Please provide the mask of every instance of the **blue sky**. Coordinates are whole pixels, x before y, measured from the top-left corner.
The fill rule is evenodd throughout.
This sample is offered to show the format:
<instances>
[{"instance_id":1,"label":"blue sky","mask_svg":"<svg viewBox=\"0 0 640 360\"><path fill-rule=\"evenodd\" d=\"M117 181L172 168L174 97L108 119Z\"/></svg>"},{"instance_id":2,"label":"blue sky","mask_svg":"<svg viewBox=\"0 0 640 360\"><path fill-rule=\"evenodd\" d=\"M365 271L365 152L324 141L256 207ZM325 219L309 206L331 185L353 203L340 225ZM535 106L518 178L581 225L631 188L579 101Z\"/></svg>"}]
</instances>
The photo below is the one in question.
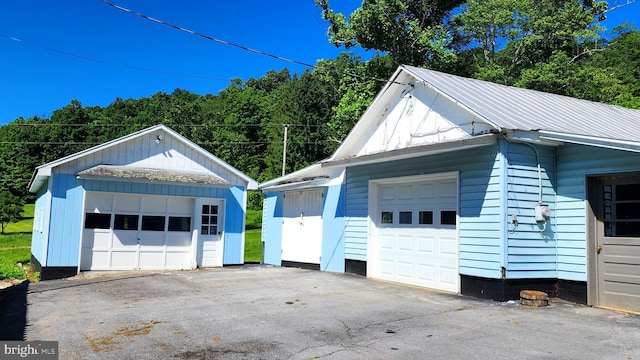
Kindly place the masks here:
<instances>
[{"instance_id":1,"label":"blue sky","mask_svg":"<svg viewBox=\"0 0 640 360\"><path fill-rule=\"evenodd\" d=\"M228 86L230 78L261 78L267 71L288 68L293 72L302 72L306 67L285 62L200 38L115 9L97 0L3 0L0 5L0 125L8 123L21 116L25 118L36 116L49 117L53 111L65 106L73 99L79 99L84 106L107 106L117 97L125 99L147 97L159 91L171 92L178 87L199 94L215 93ZM204 0L108 0L121 6L216 38L305 63L315 64L317 60L335 58L342 50L328 43L326 35L327 26L313 0L234 1ZM640 26L640 1L611 12L605 26L611 28L625 20ZM332 0L332 8L349 15L363 0ZM80 59L69 54L97 60Z\"/></svg>"}]
</instances>

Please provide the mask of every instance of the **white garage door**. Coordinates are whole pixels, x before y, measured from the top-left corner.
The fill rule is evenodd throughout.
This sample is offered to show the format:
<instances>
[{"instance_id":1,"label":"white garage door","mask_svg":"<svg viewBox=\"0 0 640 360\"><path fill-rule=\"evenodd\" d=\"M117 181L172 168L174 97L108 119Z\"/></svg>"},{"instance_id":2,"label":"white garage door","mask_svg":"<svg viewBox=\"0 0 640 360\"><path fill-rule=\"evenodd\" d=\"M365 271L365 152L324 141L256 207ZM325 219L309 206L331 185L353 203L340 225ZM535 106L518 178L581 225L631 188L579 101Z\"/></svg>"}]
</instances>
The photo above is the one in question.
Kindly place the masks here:
<instances>
[{"instance_id":1,"label":"white garage door","mask_svg":"<svg viewBox=\"0 0 640 360\"><path fill-rule=\"evenodd\" d=\"M81 258L81 270L123 270L146 269L182 269L191 268L192 222L194 207L194 199L173 197L124 195L104 193L87 192L85 203L85 219L83 233L83 244Z\"/></svg>"},{"instance_id":2,"label":"white garage door","mask_svg":"<svg viewBox=\"0 0 640 360\"><path fill-rule=\"evenodd\" d=\"M371 276L379 279L452 292L459 292L457 224L457 178L449 176L445 178L433 177L423 180L408 182L377 183L373 192L376 201L375 214L370 214L373 221L371 263Z\"/></svg>"},{"instance_id":3,"label":"white garage door","mask_svg":"<svg viewBox=\"0 0 640 360\"><path fill-rule=\"evenodd\" d=\"M320 264L322 232L323 189L313 189L311 190L298 190L285 192L284 205L283 213L282 260L294 262L316 264Z\"/></svg>"}]
</instances>

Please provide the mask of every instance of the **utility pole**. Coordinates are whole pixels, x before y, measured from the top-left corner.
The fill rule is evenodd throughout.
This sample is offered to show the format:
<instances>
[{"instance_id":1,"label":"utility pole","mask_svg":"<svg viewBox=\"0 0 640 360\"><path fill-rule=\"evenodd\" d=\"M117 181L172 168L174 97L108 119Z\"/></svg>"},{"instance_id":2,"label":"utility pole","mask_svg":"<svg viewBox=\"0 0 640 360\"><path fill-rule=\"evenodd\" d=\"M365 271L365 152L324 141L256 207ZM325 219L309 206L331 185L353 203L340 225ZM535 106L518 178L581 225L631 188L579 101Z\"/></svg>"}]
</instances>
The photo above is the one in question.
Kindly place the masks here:
<instances>
[{"instance_id":1,"label":"utility pole","mask_svg":"<svg viewBox=\"0 0 640 360\"><path fill-rule=\"evenodd\" d=\"M287 137L289 124L284 124L284 140L283 153L282 172L282 176L286 175L285 174L286 161L287 143Z\"/></svg>"}]
</instances>

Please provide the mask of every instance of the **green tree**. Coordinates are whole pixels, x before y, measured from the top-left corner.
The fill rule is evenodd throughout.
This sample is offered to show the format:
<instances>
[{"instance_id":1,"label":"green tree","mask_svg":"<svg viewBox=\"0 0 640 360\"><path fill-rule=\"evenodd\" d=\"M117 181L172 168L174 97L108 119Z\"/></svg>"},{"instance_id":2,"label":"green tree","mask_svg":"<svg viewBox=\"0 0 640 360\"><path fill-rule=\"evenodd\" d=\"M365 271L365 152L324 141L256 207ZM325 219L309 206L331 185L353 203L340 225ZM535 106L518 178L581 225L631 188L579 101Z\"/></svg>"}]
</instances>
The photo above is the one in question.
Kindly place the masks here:
<instances>
[{"instance_id":1,"label":"green tree","mask_svg":"<svg viewBox=\"0 0 640 360\"><path fill-rule=\"evenodd\" d=\"M4 234L6 227L9 223L14 223L19 221L22 219L22 215L24 204L21 198L12 194L8 190L4 190L0 192L0 221L1 233Z\"/></svg>"},{"instance_id":2,"label":"green tree","mask_svg":"<svg viewBox=\"0 0 640 360\"><path fill-rule=\"evenodd\" d=\"M473 57L474 77L506 84L513 85L518 82L523 71L534 69L542 77L552 76L552 73L544 74L545 69L554 70L560 58L566 59L562 68L602 50L602 39L599 34L602 29L597 21L603 19L608 4L604 1L580 0L469 0L461 13L455 16L452 22L467 44L475 45L481 49L483 56L477 57L478 52L467 51L464 55ZM558 53L565 53L565 57L560 57ZM552 65L547 67L542 64Z\"/></svg>"},{"instance_id":3,"label":"green tree","mask_svg":"<svg viewBox=\"0 0 640 360\"><path fill-rule=\"evenodd\" d=\"M373 0L364 0L361 6L347 17L330 9L329 0L316 0L316 6L321 7L323 18L329 21L330 25L328 31L329 41L338 47L344 46L346 50L358 46L368 50L375 50L387 53L398 64L404 64L420 66L437 66L455 61L455 57L452 33L446 23L453 9L465 2L461 0L387 0L383 1Z\"/></svg>"}]
</instances>

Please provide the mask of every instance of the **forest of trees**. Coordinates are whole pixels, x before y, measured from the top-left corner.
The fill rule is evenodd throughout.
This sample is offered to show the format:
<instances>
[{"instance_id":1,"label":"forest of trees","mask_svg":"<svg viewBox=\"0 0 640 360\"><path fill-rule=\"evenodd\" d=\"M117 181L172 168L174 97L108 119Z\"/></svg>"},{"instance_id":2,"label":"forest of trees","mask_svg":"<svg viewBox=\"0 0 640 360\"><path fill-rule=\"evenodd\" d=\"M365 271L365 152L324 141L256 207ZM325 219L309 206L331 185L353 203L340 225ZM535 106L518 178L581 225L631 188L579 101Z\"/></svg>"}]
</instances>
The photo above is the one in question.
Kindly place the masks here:
<instances>
[{"instance_id":1,"label":"forest of trees","mask_svg":"<svg viewBox=\"0 0 640 360\"><path fill-rule=\"evenodd\" d=\"M316 0L318 10L329 23L328 40L346 51L335 59L317 61L315 68L294 75L286 69L268 71L262 78L246 80L232 79L227 87L216 94L200 95L178 88L170 94L159 92L148 98L132 99L116 99L107 107L85 107L77 100L53 112L51 117L20 118L0 128L0 159L1 189L28 201L34 198L27 191L27 185L36 166L156 124L165 124L260 182L274 178L281 175L284 127L289 124L286 172L297 170L327 157L334 151L399 64L413 65L484 80L634 108L640 108L640 32L627 24L606 32L599 26L607 14L608 6L606 2L590 0L472 0L466 1L422 0L364 0L360 8L348 15L332 12L329 0ZM374 50L377 55L365 61L348 51L357 47ZM253 194L252 206L260 206L259 194Z\"/></svg>"}]
</instances>

